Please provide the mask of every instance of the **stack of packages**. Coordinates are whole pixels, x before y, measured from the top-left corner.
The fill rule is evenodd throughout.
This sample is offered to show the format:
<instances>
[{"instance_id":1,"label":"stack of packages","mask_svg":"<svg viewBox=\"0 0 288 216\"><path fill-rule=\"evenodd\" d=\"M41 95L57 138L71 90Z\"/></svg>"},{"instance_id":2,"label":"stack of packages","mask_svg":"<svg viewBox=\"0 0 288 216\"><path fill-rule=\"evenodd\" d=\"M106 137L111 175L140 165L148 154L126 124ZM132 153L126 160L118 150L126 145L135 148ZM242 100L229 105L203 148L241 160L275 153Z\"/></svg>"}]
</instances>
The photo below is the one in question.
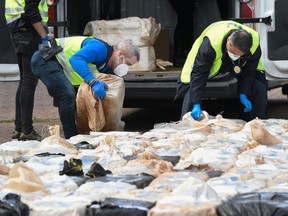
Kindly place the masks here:
<instances>
[{"instance_id":1,"label":"stack of packages","mask_svg":"<svg viewBox=\"0 0 288 216\"><path fill-rule=\"evenodd\" d=\"M160 32L161 28L161 24L157 23L155 19L151 17L147 18L130 17L114 20L99 20L88 22L84 30L84 35L89 35L102 40L112 45L116 44L120 41L127 39L131 39L139 46L140 50L140 61L133 66L129 67L129 71L152 71L156 69L156 62L155 51L153 45L157 38Z\"/></svg>"}]
</instances>

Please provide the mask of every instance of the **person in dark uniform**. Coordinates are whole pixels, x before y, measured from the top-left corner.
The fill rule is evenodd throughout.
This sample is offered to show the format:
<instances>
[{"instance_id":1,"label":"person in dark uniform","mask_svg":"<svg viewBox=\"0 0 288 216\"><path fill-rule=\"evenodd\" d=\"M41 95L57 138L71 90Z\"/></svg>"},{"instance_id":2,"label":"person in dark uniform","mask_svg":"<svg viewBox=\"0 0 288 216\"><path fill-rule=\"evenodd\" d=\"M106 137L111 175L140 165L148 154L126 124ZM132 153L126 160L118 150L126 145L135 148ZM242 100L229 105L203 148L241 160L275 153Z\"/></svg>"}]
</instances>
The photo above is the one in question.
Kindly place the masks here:
<instances>
[{"instance_id":1,"label":"person in dark uniform","mask_svg":"<svg viewBox=\"0 0 288 216\"><path fill-rule=\"evenodd\" d=\"M34 130L32 117L33 117L34 98L36 87L38 83L38 78L31 72L31 58L34 52L38 49L38 45L42 43L47 43L48 40L46 24L48 20L48 6L46 0L5 0L5 16L7 23L7 25L11 33L11 37L15 50L20 73L20 80L16 94L15 126L15 131L13 132L12 139L27 140L41 140L41 136Z\"/></svg>"},{"instance_id":2,"label":"person in dark uniform","mask_svg":"<svg viewBox=\"0 0 288 216\"><path fill-rule=\"evenodd\" d=\"M231 72L237 79L237 88L239 95L240 101L244 108L244 113L249 113L249 120L258 117L265 120L267 109L267 83L263 63L261 59L261 51L259 35L256 31L246 26L236 22L227 20L213 23L207 27L197 39L193 45L191 50L187 58L178 81L176 99L180 95L184 95L181 117L186 113L192 110L191 114L193 118L197 120L201 117L201 99L207 83L208 79L216 76L220 73Z\"/></svg>"}]
</instances>

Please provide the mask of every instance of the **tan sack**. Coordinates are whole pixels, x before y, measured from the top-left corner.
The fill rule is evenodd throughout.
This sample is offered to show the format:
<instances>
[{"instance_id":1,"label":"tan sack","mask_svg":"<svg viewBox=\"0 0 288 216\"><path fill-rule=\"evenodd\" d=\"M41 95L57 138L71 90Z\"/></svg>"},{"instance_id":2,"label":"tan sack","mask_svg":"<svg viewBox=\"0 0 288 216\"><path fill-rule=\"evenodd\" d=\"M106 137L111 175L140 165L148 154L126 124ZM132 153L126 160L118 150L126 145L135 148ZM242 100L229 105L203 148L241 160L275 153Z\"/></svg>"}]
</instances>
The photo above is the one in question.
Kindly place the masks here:
<instances>
[{"instance_id":1,"label":"tan sack","mask_svg":"<svg viewBox=\"0 0 288 216\"><path fill-rule=\"evenodd\" d=\"M9 173L9 177L8 181L4 184L4 188L7 188L22 192L28 193L31 192L41 191L47 194L51 192L46 188L38 175L29 167L24 163L21 161L15 164L14 164Z\"/></svg>"},{"instance_id":2,"label":"tan sack","mask_svg":"<svg viewBox=\"0 0 288 216\"><path fill-rule=\"evenodd\" d=\"M91 88L87 83L84 82L79 86L78 91L76 98L76 104L77 110L76 119L78 132L82 134L88 133L91 131L99 131L104 127L106 123L104 114L103 109L102 101L100 99L96 99L93 92Z\"/></svg>"},{"instance_id":3,"label":"tan sack","mask_svg":"<svg viewBox=\"0 0 288 216\"><path fill-rule=\"evenodd\" d=\"M51 135L45 138L36 146L35 146L24 155L27 156L33 156L39 154L47 153L54 154L74 155L78 155L79 151L76 147L67 140L62 138L60 135L60 127L59 125L49 126L49 131Z\"/></svg>"},{"instance_id":4,"label":"tan sack","mask_svg":"<svg viewBox=\"0 0 288 216\"><path fill-rule=\"evenodd\" d=\"M95 104L97 100L94 96L94 94L88 84L82 83L79 88L84 89L80 94L79 90L76 98L77 114L77 127L80 133L88 133L91 131L123 131L125 123L122 120L121 122L123 105L125 93L125 85L123 79L115 75L98 73L95 75L98 80L104 82L108 85L108 90L105 98L102 102L102 109L100 106L96 107L92 104ZM106 124L102 125L104 121ZM84 125L85 127L79 128ZM84 116L89 114L90 112L89 116ZM81 110L81 112L78 111ZM81 122L81 124L78 123Z\"/></svg>"},{"instance_id":5,"label":"tan sack","mask_svg":"<svg viewBox=\"0 0 288 216\"><path fill-rule=\"evenodd\" d=\"M147 18L131 17L127 17L129 18L124 18L112 20L97 20L88 22L85 27L83 34L93 36L106 42L111 45L114 45L121 41L128 39L132 40L139 46L140 56L141 56L140 61L129 67L129 71L153 71L157 68L156 65L156 58L154 46L153 46L160 32L161 28L161 24L156 22L156 19L152 17Z\"/></svg>"},{"instance_id":6,"label":"tan sack","mask_svg":"<svg viewBox=\"0 0 288 216\"><path fill-rule=\"evenodd\" d=\"M10 170L10 166L9 168L6 164L0 164L0 175L8 175Z\"/></svg>"},{"instance_id":7,"label":"tan sack","mask_svg":"<svg viewBox=\"0 0 288 216\"><path fill-rule=\"evenodd\" d=\"M261 121L262 120L256 119L252 121L250 126L251 128L252 139L260 144L265 145L271 145L278 144L282 143L282 141L278 139L275 135L273 135L266 129Z\"/></svg>"},{"instance_id":8,"label":"tan sack","mask_svg":"<svg viewBox=\"0 0 288 216\"><path fill-rule=\"evenodd\" d=\"M93 36L102 40L112 45L114 45L119 42L126 39L132 39L139 47L145 46L149 46L153 45L157 38L160 32L161 28L161 24L156 22L156 19L151 17L147 18L131 17L127 17L129 18L124 18L112 20L101 20L91 21L86 24L83 34Z\"/></svg>"},{"instance_id":9,"label":"tan sack","mask_svg":"<svg viewBox=\"0 0 288 216\"><path fill-rule=\"evenodd\" d=\"M115 75L107 74L103 74L99 73L96 78L100 81L105 82L108 86L108 90L105 98L103 101L103 106L106 124L102 130L100 131L123 131L124 129L125 123L121 120L122 116L124 99L125 93L125 86L124 81L122 78Z\"/></svg>"}]
</instances>

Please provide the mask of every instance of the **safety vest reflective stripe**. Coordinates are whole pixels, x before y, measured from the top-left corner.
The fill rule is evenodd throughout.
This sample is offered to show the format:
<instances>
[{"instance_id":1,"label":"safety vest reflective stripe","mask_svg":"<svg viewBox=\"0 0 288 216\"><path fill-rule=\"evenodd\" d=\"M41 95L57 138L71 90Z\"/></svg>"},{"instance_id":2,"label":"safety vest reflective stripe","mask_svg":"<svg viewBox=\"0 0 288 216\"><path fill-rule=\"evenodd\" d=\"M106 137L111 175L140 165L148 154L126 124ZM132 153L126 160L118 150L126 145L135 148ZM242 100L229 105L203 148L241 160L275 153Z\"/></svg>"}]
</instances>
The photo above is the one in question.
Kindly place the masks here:
<instances>
[{"instance_id":1,"label":"safety vest reflective stripe","mask_svg":"<svg viewBox=\"0 0 288 216\"><path fill-rule=\"evenodd\" d=\"M42 18L42 21L46 26L49 18L48 15L48 9L47 0L42 0L39 5L38 7L40 14Z\"/></svg>"},{"instance_id":2,"label":"safety vest reflective stripe","mask_svg":"<svg viewBox=\"0 0 288 216\"><path fill-rule=\"evenodd\" d=\"M5 3L5 17L7 21L7 23L9 23L17 19L21 16L21 13L24 13L25 1L26 0L6 0Z\"/></svg>"},{"instance_id":3,"label":"safety vest reflective stripe","mask_svg":"<svg viewBox=\"0 0 288 216\"><path fill-rule=\"evenodd\" d=\"M181 73L181 82L189 84L190 80L190 76L192 69L194 65L194 61L204 37L208 37L210 41L211 45L214 50L216 54L215 60L213 62L212 66L210 70L209 79L217 75L222 63L222 55L223 57L222 49L222 45L224 38L231 30L236 29L244 29L251 33L253 38L253 44L250 50L252 54L255 52L259 44L259 34L252 29L244 25L237 23L233 21L219 21L208 26L196 40L193 45L189 53ZM257 69L258 71L263 72L264 70L264 66L262 60L260 59ZM218 32L224 32L224 34L218 34Z\"/></svg>"},{"instance_id":4,"label":"safety vest reflective stripe","mask_svg":"<svg viewBox=\"0 0 288 216\"><path fill-rule=\"evenodd\" d=\"M62 66L67 77L72 84L71 72L73 72L73 70L71 66L67 61L65 56L64 49L63 50L63 51L56 55L56 57L58 61L61 65ZM59 38L61 39L56 39L57 44L61 46L63 48L65 48L65 38Z\"/></svg>"},{"instance_id":5,"label":"safety vest reflective stripe","mask_svg":"<svg viewBox=\"0 0 288 216\"><path fill-rule=\"evenodd\" d=\"M10 23L21 17L21 14L24 13L25 1L21 0L6 0L5 5L5 16L7 23ZM38 7L40 15L41 15L43 24L46 25L47 25L48 19L48 9L47 0L42 0L39 5Z\"/></svg>"},{"instance_id":6,"label":"safety vest reflective stripe","mask_svg":"<svg viewBox=\"0 0 288 216\"><path fill-rule=\"evenodd\" d=\"M21 12L20 10L19 13L15 13L15 9L7 8L5 10L5 16L7 23L11 23L17 19L20 18L21 15L24 11ZM12 14L13 12L13 16L9 16L8 14Z\"/></svg>"},{"instance_id":7,"label":"safety vest reflective stripe","mask_svg":"<svg viewBox=\"0 0 288 216\"><path fill-rule=\"evenodd\" d=\"M58 61L61 65L62 66L67 77L72 84L74 86L78 86L83 82L83 78L76 72L75 72L70 63L69 60L71 57L73 55L82 48L81 47L82 42L88 37L82 36L73 36L75 37L61 38L56 39L57 44L61 46L63 49L56 57ZM88 64L88 66L91 72L98 72L95 65L93 64Z\"/></svg>"}]
</instances>

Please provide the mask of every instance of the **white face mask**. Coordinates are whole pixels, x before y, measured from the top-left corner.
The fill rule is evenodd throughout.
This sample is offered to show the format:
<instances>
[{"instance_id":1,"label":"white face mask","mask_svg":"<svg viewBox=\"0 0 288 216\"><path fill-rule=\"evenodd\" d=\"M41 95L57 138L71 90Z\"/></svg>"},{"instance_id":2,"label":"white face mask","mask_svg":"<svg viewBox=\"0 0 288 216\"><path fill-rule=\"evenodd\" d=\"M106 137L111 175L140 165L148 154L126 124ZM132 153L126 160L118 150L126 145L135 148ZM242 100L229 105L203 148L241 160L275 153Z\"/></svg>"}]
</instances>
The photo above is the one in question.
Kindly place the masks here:
<instances>
[{"instance_id":1,"label":"white face mask","mask_svg":"<svg viewBox=\"0 0 288 216\"><path fill-rule=\"evenodd\" d=\"M114 72L117 76L121 77L127 74L128 72L128 68L130 67L126 64L122 64L118 65L114 70Z\"/></svg>"},{"instance_id":2,"label":"white face mask","mask_svg":"<svg viewBox=\"0 0 288 216\"><path fill-rule=\"evenodd\" d=\"M119 64L120 57L119 56L117 64L119 65L114 69L114 73L118 76L121 77L127 74L128 72L129 66L127 64L121 63L123 64ZM123 57L123 61L124 63L124 55Z\"/></svg>"},{"instance_id":3,"label":"white face mask","mask_svg":"<svg viewBox=\"0 0 288 216\"><path fill-rule=\"evenodd\" d=\"M227 50L228 55L231 59L231 60L235 61L239 59L241 57L232 53Z\"/></svg>"}]
</instances>

